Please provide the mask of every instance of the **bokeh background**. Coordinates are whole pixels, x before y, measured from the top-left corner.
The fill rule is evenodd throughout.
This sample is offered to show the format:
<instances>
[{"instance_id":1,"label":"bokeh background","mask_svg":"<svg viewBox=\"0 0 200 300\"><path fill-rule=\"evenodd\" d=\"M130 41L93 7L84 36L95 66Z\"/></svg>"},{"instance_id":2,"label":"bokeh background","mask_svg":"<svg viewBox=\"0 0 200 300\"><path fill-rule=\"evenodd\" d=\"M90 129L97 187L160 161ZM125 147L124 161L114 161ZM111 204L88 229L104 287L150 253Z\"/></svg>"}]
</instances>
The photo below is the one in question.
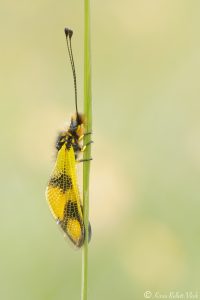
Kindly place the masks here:
<instances>
[{"instance_id":1,"label":"bokeh background","mask_svg":"<svg viewBox=\"0 0 200 300\"><path fill-rule=\"evenodd\" d=\"M200 293L200 216L200 61L200 2L196 0L186 1L182 0L120 1L91 1L92 46L94 146L92 155L90 217L93 233L89 249L89 300L111 299L120 300L144 299L144 291L169 295L171 291ZM75 251L64 239L49 211L44 194L46 185L55 158L54 141L59 130L64 128L74 110L74 97L73 82L63 29L66 25L74 30L73 45L78 81L79 107L83 105L83 1L49 1L45 0L25 1L0 1L0 49L1 147L0 256L0 300L53 300L80 299L81 271L81 251Z\"/></svg>"}]
</instances>

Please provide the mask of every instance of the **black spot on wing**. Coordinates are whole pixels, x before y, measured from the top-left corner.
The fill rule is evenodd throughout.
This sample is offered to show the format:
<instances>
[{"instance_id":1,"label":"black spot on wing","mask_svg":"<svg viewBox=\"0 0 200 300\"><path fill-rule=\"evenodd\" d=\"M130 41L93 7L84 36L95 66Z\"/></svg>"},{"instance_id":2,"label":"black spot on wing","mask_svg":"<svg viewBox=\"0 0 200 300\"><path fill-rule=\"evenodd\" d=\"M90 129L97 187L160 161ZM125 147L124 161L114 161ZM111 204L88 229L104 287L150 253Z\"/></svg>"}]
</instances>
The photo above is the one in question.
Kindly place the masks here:
<instances>
[{"instance_id":1,"label":"black spot on wing","mask_svg":"<svg viewBox=\"0 0 200 300\"><path fill-rule=\"evenodd\" d=\"M81 219L80 218L79 212L78 209L77 202L74 202L70 200L68 201L67 202L65 206L64 212L64 216L67 218L75 219L79 221L79 223Z\"/></svg>"},{"instance_id":2,"label":"black spot on wing","mask_svg":"<svg viewBox=\"0 0 200 300\"><path fill-rule=\"evenodd\" d=\"M70 189L72 189L72 181L71 177L64 173L63 173L58 176L52 177L49 182L50 185L54 187L58 187L60 189L64 192L65 192Z\"/></svg>"},{"instance_id":3,"label":"black spot on wing","mask_svg":"<svg viewBox=\"0 0 200 300\"><path fill-rule=\"evenodd\" d=\"M71 200L68 200L65 206L64 211L64 216L63 220L59 222L59 223L61 227L68 236L73 243L78 247L80 247L83 245L84 241L84 235L85 237L84 230L83 222L81 219L78 209L77 203ZM78 221L81 227L82 234L81 235L79 240L75 242L71 236L67 231L66 229L67 229L68 222L73 219Z\"/></svg>"}]
</instances>

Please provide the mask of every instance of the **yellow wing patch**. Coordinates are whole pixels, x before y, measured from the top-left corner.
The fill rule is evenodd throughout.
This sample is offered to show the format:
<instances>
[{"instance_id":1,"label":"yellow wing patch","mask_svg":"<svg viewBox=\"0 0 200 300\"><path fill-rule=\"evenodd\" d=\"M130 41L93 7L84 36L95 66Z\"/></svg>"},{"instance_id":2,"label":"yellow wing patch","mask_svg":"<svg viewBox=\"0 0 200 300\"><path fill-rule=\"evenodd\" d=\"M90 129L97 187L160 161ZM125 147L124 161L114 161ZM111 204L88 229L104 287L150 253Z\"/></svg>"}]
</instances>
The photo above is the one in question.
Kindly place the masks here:
<instances>
[{"instance_id":1,"label":"yellow wing patch","mask_svg":"<svg viewBox=\"0 0 200 300\"><path fill-rule=\"evenodd\" d=\"M84 228L83 217L77 180L74 149L71 145L68 149L65 142L62 146L58 152L57 159L46 190L46 198L53 216L57 221L57 222L73 243L76 247L81 247L84 242L84 236L85 232Z\"/></svg>"}]
</instances>

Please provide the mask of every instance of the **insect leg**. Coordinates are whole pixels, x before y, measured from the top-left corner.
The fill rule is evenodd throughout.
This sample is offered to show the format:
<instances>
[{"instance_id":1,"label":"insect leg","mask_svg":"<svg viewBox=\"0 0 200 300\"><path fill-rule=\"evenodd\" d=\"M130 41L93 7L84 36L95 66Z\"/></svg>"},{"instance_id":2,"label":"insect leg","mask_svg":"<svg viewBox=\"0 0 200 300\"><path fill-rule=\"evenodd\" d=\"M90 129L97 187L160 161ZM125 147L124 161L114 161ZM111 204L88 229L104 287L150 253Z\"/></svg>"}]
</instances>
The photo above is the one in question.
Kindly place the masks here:
<instances>
[{"instance_id":1,"label":"insect leg","mask_svg":"<svg viewBox=\"0 0 200 300\"><path fill-rule=\"evenodd\" d=\"M79 137L78 141L79 139L79 141L83 139L84 136L92 134L92 132L87 132L85 133Z\"/></svg>"},{"instance_id":2,"label":"insect leg","mask_svg":"<svg viewBox=\"0 0 200 300\"><path fill-rule=\"evenodd\" d=\"M92 134L92 132L87 132L83 134L85 135L83 136L88 135Z\"/></svg>"},{"instance_id":3,"label":"insect leg","mask_svg":"<svg viewBox=\"0 0 200 300\"><path fill-rule=\"evenodd\" d=\"M91 158L87 159L84 159L76 160L77 163L89 161L94 160Z\"/></svg>"},{"instance_id":4,"label":"insect leg","mask_svg":"<svg viewBox=\"0 0 200 300\"><path fill-rule=\"evenodd\" d=\"M90 141L84 145L80 150L82 152L84 152L87 146L93 143L93 141Z\"/></svg>"}]
</instances>

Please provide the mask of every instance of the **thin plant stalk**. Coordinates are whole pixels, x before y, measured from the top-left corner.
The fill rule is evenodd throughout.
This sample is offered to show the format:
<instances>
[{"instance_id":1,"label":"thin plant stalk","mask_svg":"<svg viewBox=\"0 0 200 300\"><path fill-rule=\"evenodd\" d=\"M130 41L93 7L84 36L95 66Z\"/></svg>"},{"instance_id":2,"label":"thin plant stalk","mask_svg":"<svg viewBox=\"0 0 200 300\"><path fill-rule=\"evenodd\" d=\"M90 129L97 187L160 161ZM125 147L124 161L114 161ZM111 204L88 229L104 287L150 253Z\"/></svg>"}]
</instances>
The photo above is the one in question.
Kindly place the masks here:
<instances>
[{"instance_id":1,"label":"thin plant stalk","mask_svg":"<svg viewBox=\"0 0 200 300\"><path fill-rule=\"evenodd\" d=\"M92 132L92 103L91 82L91 59L90 36L90 0L84 0L84 112L86 120L86 132ZM83 210L85 229L85 241L83 246L82 255L82 285L81 300L87 300L88 290L88 239L89 233L88 235L89 213L89 187L90 165L90 161L85 161L83 164ZM84 152L83 159L91 159L91 146L89 145ZM90 140L91 135L86 135L84 138L84 144L87 144Z\"/></svg>"}]
</instances>

